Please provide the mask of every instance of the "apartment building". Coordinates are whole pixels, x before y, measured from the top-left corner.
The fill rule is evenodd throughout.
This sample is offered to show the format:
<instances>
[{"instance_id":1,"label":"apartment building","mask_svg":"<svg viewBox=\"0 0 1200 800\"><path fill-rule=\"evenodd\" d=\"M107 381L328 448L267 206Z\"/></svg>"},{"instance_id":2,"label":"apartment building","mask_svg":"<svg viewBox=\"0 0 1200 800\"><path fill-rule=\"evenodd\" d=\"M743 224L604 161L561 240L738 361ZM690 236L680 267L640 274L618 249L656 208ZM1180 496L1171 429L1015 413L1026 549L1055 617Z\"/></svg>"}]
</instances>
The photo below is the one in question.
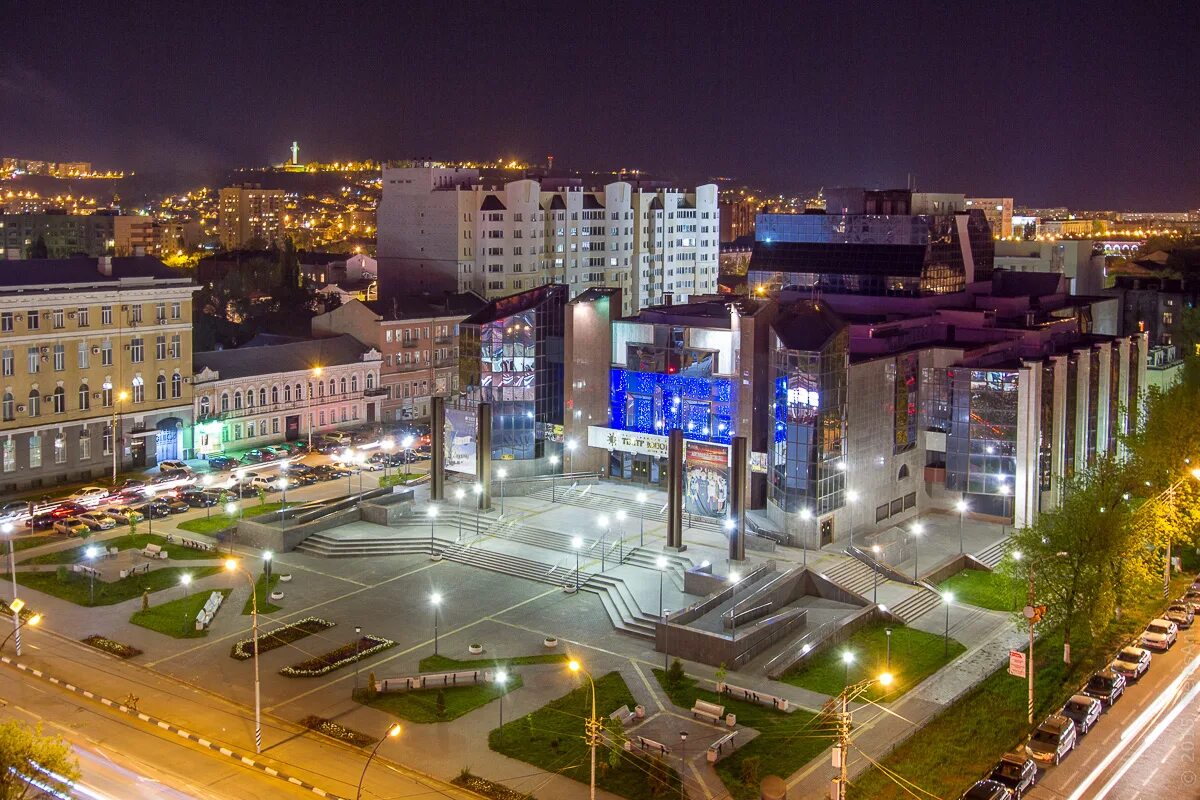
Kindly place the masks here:
<instances>
[{"instance_id":1,"label":"apartment building","mask_svg":"<svg viewBox=\"0 0 1200 800\"><path fill-rule=\"evenodd\" d=\"M473 292L491 300L552 283L566 284L573 297L591 287L621 287L627 312L655 303L684 300L693 294L711 294L717 289L720 224L716 185L707 184L686 190L651 181L614 181L602 186L586 186L580 177L507 180L473 169L421 165L384 168L382 198L378 214L378 252L381 297L403 290Z\"/></svg>"},{"instance_id":2,"label":"apartment building","mask_svg":"<svg viewBox=\"0 0 1200 800\"><path fill-rule=\"evenodd\" d=\"M225 250L235 250L244 247L253 240L258 240L267 245L279 239L284 211L284 192L280 189L264 189L258 184L242 184L220 189L218 200L219 228L219 242Z\"/></svg>"},{"instance_id":3,"label":"apartment building","mask_svg":"<svg viewBox=\"0 0 1200 800\"><path fill-rule=\"evenodd\" d=\"M459 392L459 323L485 305L485 300L470 292L440 296L417 294L400 295L369 302L353 300L312 320L313 336L349 335L381 352L380 383L382 395L382 419L388 421L428 419L432 396L455 397Z\"/></svg>"},{"instance_id":4,"label":"apartment building","mask_svg":"<svg viewBox=\"0 0 1200 800\"><path fill-rule=\"evenodd\" d=\"M46 260L14 262L0 269L0 437L0 492L54 485L62 481L99 479L117 469L148 466L160 460L186 457L190 450L192 315L193 281L150 257L104 257L97 259Z\"/></svg>"}]
</instances>

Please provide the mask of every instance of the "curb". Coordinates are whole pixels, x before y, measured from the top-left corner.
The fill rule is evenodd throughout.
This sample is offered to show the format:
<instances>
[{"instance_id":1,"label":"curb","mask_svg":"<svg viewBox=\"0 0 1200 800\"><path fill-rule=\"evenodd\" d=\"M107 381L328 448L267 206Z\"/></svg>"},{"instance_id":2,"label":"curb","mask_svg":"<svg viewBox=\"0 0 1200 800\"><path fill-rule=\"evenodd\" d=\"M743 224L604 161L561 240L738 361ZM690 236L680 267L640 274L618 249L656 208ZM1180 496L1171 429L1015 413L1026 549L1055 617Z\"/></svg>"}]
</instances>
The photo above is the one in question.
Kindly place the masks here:
<instances>
[{"instance_id":1,"label":"curb","mask_svg":"<svg viewBox=\"0 0 1200 800\"><path fill-rule=\"evenodd\" d=\"M138 711L134 708L110 699L61 680L40 670L29 667L6 656L0 656L0 663L7 664L48 682L114 709L183 738L201 745L241 764L257 770L308 791L320 797L332 800L349 800L300 779L286 774L254 758L239 753L165 721Z\"/></svg>"}]
</instances>

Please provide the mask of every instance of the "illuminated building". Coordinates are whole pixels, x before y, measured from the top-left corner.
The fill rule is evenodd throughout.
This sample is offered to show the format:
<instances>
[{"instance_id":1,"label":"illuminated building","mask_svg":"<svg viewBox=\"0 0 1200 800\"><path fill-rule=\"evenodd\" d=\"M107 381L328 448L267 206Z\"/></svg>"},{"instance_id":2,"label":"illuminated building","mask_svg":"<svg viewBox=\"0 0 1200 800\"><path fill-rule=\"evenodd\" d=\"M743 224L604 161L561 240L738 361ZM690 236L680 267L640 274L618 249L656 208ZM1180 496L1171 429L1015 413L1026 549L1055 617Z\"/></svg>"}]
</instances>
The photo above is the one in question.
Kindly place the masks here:
<instances>
[{"instance_id":1,"label":"illuminated building","mask_svg":"<svg viewBox=\"0 0 1200 800\"><path fill-rule=\"evenodd\" d=\"M113 460L112 419L116 415L118 466L125 469L188 456L191 416L192 280L151 257L102 259L39 260L0 270L0 489L7 491L48 486L67 481L88 481L111 475Z\"/></svg>"},{"instance_id":2,"label":"illuminated building","mask_svg":"<svg viewBox=\"0 0 1200 800\"><path fill-rule=\"evenodd\" d=\"M1068 280L1072 294L1097 294L1105 287L1105 263L1104 254L1095 252L1095 244L1092 240L1018 241L1000 241L995 243L994 269L1021 272L1039 272L1063 274Z\"/></svg>"},{"instance_id":3,"label":"illuminated building","mask_svg":"<svg viewBox=\"0 0 1200 800\"><path fill-rule=\"evenodd\" d=\"M284 210L284 192L280 189L263 189L259 184L244 184L220 189L218 198L219 229L219 242L225 250L235 250L246 246L254 240L265 247L279 240Z\"/></svg>"},{"instance_id":4,"label":"illuminated building","mask_svg":"<svg viewBox=\"0 0 1200 800\"><path fill-rule=\"evenodd\" d=\"M715 291L718 272L719 214L714 184L683 190L661 182L623 180L589 188L580 178L549 178L518 180L489 176L479 169L423 166L384 168L382 198L378 213L378 253L382 294L391 293L388 284L428 291L473 291L492 299L555 282L567 286L572 296L594 286L621 287L627 312L662 301L668 294L678 300Z\"/></svg>"},{"instance_id":5,"label":"illuminated building","mask_svg":"<svg viewBox=\"0 0 1200 800\"><path fill-rule=\"evenodd\" d=\"M981 209L989 224L994 238L1009 239L1013 234L1013 213L1014 203L1013 198L978 198L968 197L965 201L966 209Z\"/></svg>"},{"instance_id":6,"label":"illuminated building","mask_svg":"<svg viewBox=\"0 0 1200 800\"><path fill-rule=\"evenodd\" d=\"M378 390L381 353L348 335L321 339L287 341L256 346L254 340L239 348L193 354L194 382L195 454L200 457L286 440L309 439L313 434L379 421L382 396Z\"/></svg>"},{"instance_id":7,"label":"illuminated building","mask_svg":"<svg viewBox=\"0 0 1200 800\"><path fill-rule=\"evenodd\" d=\"M11 260L28 258L38 239L44 240L50 258L95 257L114 254L117 221L131 218L102 213L84 215L59 213L28 213L24 214L0 214L0 257Z\"/></svg>"}]
</instances>

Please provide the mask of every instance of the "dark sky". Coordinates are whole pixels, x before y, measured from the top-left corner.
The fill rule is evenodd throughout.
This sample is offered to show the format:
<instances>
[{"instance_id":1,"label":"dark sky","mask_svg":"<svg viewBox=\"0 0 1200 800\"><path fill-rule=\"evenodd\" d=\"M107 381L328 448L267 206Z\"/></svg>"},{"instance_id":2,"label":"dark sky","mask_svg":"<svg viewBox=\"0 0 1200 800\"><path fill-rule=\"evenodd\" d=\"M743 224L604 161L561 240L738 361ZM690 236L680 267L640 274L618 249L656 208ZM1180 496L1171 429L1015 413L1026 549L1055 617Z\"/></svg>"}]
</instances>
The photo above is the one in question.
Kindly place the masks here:
<instances>
[{"instance_id":1,"label":"dark sky","mask_svg":"<svg viewBox=\"0 0 1200 800\"><path fill-rule=\"evenodd\" d=\"M1010 196L1025 204L1161 210L1200 206L1200 2L865 2L583 3L349 3L24 2L1 0L11 26L0 50L0 153L47 159L80 159L139 172L280 162L294 138L308 159L513 156L583 168L637 167L684 178L723 175L781 191L826 185L903 185L911 172L922 189Z\"/></svg>"}]
</instances>

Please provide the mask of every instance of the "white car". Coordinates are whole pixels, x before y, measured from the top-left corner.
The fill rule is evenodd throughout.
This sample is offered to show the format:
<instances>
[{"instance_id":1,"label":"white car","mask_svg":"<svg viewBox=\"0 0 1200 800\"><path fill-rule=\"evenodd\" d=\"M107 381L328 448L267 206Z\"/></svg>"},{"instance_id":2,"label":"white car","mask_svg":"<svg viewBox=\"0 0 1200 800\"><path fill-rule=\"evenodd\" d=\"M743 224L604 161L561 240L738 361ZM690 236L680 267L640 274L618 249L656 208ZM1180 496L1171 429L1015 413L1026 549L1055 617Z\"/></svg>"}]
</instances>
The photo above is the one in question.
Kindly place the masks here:
<instances>
[{"instance_id":1,"label":"white car","mask_svg":"<svg viewBox=\"0 0 1200 800\"><path fill-rule=\"evenodd\" d=\"M176 470L183 471L192 474L191 468L183 460L164 460L157 463L161 472L168 472Z\"/></svg>"},{"instance_id":2,"label":"white car","mask_svg":"<svg viewBox=\"0 0 1200 800\"><path fill-rule=\"evenodd\" d=\"M1168 619L1156 618L1148 624L1141 637L1141 641L1144 647L1164 652L1174 644L1178 635L1178 626Z\"/></svg>"},{"instance_id":3,"label":"white car","mask_svg":"<svg viewBox=\"0 0 1200 800\"><path fill-rule=\"evenodd\" d=\"M85 504L97 504L105 497L109 494L109 490L103 487L91 486L81 488L68 497L69 500Z\"/></svg>"},{"instance_id":4,"label":"white car","mask_svg":"<svg viewBox=\"0 0 1200 800\"><path fill-rule=\"evenodd\" d=\"M263 490L268 492L277 491L279 487L278 479L272 479L259 475L255 475L244 480L243 483L256 490Z\"/></svg>"},{"instance_id":5,"label":"white car","mask_svg":"<svg viewBox=\"0 0 1200 800\"><path fill-rule=\"evenodd\" d=\"M85 523L91 530L96 531L108 530L116 527L117 523L115 519L102 511L90 511L78 515L78 519Z\"/></svg>"}]
</instances>

